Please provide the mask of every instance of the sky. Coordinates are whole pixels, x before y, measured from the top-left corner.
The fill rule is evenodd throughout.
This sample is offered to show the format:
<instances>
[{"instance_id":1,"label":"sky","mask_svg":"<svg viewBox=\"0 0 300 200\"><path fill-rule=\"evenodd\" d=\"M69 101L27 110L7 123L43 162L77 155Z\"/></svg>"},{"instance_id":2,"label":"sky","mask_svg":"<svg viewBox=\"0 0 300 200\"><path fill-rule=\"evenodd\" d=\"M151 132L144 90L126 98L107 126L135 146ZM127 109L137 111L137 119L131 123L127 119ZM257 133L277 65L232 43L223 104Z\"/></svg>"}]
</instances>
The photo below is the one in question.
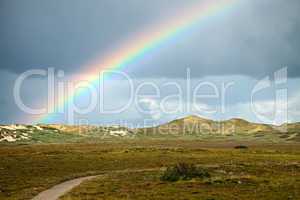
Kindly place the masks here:
<instances>
[{"instance_id":1,"label":"sky","mask_svg":"<svg viewBox=\"0 0 300 200\"><path fill-rule=\"evenodd\" d=\"M97 93L93 97L91 88L78 87L83 92L61 111L54 114L32 114L21 107L16 96L16 85L22 74L34 69L49 73L53 68L55 76L54 84L55 98L63 98L69 94L60 95L57 88L60 83L67 87L70 82L81 82L80 78L87 70L89 62L103 59L108 52L116 52L129 38L133 44L135 37L168 19L179 20L188 7L206 2L206 0L175 0L171 1L163 0L91 0L87 1L75 0L55 0L49 1L29 0L25 1L11 0L0 0L0 93L0 123L57 123L80 124L124 124L136 126L150 126L188 115L194 114L217 120L223 120L231 118L242 118L255 122L276 124L300 121L300 95L299 91L300 79L300 0L294 0L237 0L230 7L205 18L194 24L181 34L170 38L158 47L150 51L134 62L128 63L119 73L115 72L105 78L102 83L90 83ZM35 75L25 78L18 91L22 103L32 108L44 108L49 102L49 86L48 77L43 75ZM86 109L95 101L95 106L91 109ZM163 26L170 26L167 22Z\"/></svg>"}]
</instances>

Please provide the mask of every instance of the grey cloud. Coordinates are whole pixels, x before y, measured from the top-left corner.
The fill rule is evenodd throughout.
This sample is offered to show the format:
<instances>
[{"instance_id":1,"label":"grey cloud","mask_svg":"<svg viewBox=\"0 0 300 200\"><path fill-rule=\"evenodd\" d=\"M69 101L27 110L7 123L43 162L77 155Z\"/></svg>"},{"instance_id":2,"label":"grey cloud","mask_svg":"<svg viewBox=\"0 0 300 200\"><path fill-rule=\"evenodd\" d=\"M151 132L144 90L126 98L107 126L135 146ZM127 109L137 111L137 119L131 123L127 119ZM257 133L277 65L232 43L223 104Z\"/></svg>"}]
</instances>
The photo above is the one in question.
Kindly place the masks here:
<instances>
[{"instance_id":1,"label":"grey cloud","mask_svg":"<svg viewBox=\"0 0 300 200\"><path fill-rule=\"evenodd\" d=\"M158 0L152 1L127 0L126 2L119 0L91 0L87 1L75 0L57 0L49 1L29 0L25 1L11 0L2 0L0 3L0 22L1 26L0 39L0 57L1 59L0 68L18 72L33 68L59 67L73 72L77 68L99 55L108 49L115 47L119 42L133 34L140 29L153 21L153 17L158 17L169 10L167 7L169 3L162 3ZM174 5L179 4L175 2Z\"/></svg>"},{"instance_id":2,"label":"grey cloud","mask_svg":"<svg viewBox=\"0 0 300 200\"><path fill-rule=\"evenodd\" d=\"M1 26L0 39L0 68L13 71L18 73L31 68L37 68L58 67L74 73L83 65L92 59L104 55L107 49L117 49L120 42L148 26L161 21L166 15L170 15L173 10L179 9L184 5L193 4L195 0L182 1L178 0L171 1L109 0L97 1L61 0L46 1L30 0L26 1L8 0L2 0L0 4L0 22ZM300 40L299 36L300 26L300 2L296 0L285 2L281 0L245 0L238 3L228 10L204 21L174 40L170 40L160 48L148 53L146 57L129 65L125 70L135 77L182 77L187 67L191 68L193 77L201 77L209 75L225 75L240 74L259 78L273 72L282 67L289 66L289 77L300 77ZM172 13L177 18L181 13Z\"/></svg>"},{"instance_id":3,"label":"grey cloud","mask_svg":"<svg viewBox=\"0 0 300 200\"><path fill-rule=\"evenodd\" d=\"M253 0L251 1L242 1L233 8L220 16L210 19L202 24L200 23L198 28L193 29L192 33L186 33L177 41L173 41L162 50L155 54L154 58L145 62L140 62L147 67L138 67L139 63L133 65L133 73L144 73L135 70L143 71L147 68L147 74L159 74L163 76L181 76L187 67L191 68L194 77L213 75L229 75L236 74L252 76L258 78L268 75L287 65L290 77L298 77L300 74L300 40L299 36L300 24L300 2L292 0L287 3L278 0L272 1L261 1Z\"/></svg>"}]
</instances>

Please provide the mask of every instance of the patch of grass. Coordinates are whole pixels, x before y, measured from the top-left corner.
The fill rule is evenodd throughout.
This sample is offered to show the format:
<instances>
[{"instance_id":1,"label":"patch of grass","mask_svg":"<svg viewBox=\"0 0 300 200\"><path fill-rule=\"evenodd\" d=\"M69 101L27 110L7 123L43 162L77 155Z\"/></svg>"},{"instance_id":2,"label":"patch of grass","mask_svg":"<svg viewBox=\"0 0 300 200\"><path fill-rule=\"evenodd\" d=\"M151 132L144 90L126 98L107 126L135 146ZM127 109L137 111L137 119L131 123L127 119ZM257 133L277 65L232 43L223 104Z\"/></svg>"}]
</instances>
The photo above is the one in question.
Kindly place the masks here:
<instances>
[{"instance_id":1,"label":"patch of grass","mask_svg":"<svg viewBox=\"0 0 300 200\"><path fill-rule=\"evenodd\" d=\"M297 177L288 177L289 172L281 173L275 169L278 173L275 175L270 175L267 170L262 173L259 178L253 175L242 175L242 171L237 171L232 174L225 174L221 176L210 169L211 177L206 180L199 179L195 179L188 181L182 181L172 182L160 180L160 171L145 172L138 172L114 173L86 182L75 188L69 193L63 196L60 200L105 200L128 199L146 200L150 199L163 200L171 200L175 199L182 200L197 200L201 199L206 200L210 199L221 200L230 200L234 199L245 200L254 199L267 200L298 199L300 185L297 181ZM244 169L244 173L248 173L248 169ZM224 168L220 165L218 171ZM260 168L259 164L254 166Z\"/></svg>"},{"instance_id":2,"label":"patch of grass","mask_svg":"<svg viewBox=\"0 0 300 200\"><path fill-rule=\"evenodd\" d=\"M236 184L242 185L240 184L248 185L252 184L253 185L259 184L259 182L255 180L258 178L238 176L233 177L229 177L223 176L225 177L220 177L216 176L218 177L214 177L206 181L205 180L205 184L222 185L238 185Z\"/></svg>"},{"instance_id":3,"label":"patch of grass","mask_svg":"<svg viewBox=\"0 0 300 200\"><path fill-rule=\"evenodd\" d=\"M160 180L165 181L172 181L170 182L181 180L189 180L195 178L206 178L210 177L210 175L207 170L206 170L203 168L195 166L197 165L185 163L184 162L180 162L174 166L170 167L167 168L160 178Z\"/></svg>"},{"instance_id":4,"label":"patch of grass","mask_svg":"<svg viewBox=\"0 0 300 200\"><path fill-rule=\"evenodd\" d=\"M300 171L299 165L300 155L300 146L296 144L281 145L267 144L254 144L242 143L252 147L246 151L239 151L232 149L237 143L211 142L196 140L177 140L109 140L96 143L25 145L6 145L0 146L0 199L11 200L28 200L40 192L63 181L82 176L106 173L105 179L101 178L85 183L72 191L65 199L79 200L114 199L199 199L215 198L219 200L226 199L238 199L242 200L255 199L285 199L288 195L299 197L300 187L299 183ZM138 172L116 173L116 170L125 170L159 169L165 166L175 166L177 162L192 163L208 170L212 180L218 177L225 182L221 184L205 184L206 179L197 178L187 181L168 182L160 180L161 171L149 172ZM240 180L242 184L231 183L225 179L233 180ZM254 177L253 181L241 179L245 177ZM251 184L244 184L251 181ZM253 193L254 189L258 193Z\"/></svg>"}]
</instances>

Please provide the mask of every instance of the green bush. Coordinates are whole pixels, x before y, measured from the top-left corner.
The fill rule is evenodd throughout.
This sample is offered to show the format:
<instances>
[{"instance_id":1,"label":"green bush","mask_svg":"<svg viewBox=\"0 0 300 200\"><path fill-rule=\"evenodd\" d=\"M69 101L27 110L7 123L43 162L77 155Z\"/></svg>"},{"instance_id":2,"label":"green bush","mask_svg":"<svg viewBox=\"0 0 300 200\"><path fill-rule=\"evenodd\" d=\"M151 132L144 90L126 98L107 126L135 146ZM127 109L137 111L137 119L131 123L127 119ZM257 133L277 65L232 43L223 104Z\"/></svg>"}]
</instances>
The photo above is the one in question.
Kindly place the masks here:
<instances>
[{"instance_id":1,"label":"green bush","mask_svg":"<svg viewBox=\"0 0 300 200\"><path fill-rule=\"evenodd\" d=\"M193 178L206 178L210 177L210 175L205 169L198 167L193 164L181 163L179 163L174 166L170 167L169 166L166 170L162 175L160 179L163 181L170 181L172 182L180 180L189 180Z\"/></svg>"},{"instance_id":2,"label":"green bush","mask_svg":"<svg viewBox=\"0 0 300 200\"><path fill-rule=\"evenodd\" d=\"M239 145L234 147L236 149L248 149L248 147L244 145Z\"/></svg>"}]
</instances>

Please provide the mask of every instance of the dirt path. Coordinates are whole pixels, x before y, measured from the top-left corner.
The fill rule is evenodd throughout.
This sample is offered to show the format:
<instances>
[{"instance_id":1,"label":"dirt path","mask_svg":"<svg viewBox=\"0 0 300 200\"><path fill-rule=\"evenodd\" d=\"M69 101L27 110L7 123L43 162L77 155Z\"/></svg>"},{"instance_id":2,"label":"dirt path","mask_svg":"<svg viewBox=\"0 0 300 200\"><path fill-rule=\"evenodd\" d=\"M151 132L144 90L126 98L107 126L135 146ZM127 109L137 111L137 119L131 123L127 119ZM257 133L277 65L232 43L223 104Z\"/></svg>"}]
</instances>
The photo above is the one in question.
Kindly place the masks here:
<instances>
[{"instance_id":1,"label":"dirt path","mask_svg":"<svg viewBox=\"0 0 300 200\"><path fill-rule=\"evenodd\" d=\"M79 186L82 182L90 180L94 178L103 176L106 174L102 174L100 175L90 176L78 178L64 182L54 186L51 188L42 192L32 199L33 200L58 200L59 198L60 197L68 192L77 186ZM156 171L161 169L153 168L152 169L148 169L130 170L119 170L109 172L111 173L116 173L133 172Z\"/></svg>"},{"instance_id":2,"label":"dirt path","mask_svg":"<svg viewBox=\"0 0 300 200\"><path fill-rule=\"evenodd\" d=\"M68 181L61 183L49 189L42 192L32 199L33 200L58 200L60 196L64 195L66 193L75 187L79 185L84 181L90 180L97 177L98 176L87 176L89 177L84 177L78 178ZM100 174L99 176L101 176Z\"/></svg>"}]
</instances>

